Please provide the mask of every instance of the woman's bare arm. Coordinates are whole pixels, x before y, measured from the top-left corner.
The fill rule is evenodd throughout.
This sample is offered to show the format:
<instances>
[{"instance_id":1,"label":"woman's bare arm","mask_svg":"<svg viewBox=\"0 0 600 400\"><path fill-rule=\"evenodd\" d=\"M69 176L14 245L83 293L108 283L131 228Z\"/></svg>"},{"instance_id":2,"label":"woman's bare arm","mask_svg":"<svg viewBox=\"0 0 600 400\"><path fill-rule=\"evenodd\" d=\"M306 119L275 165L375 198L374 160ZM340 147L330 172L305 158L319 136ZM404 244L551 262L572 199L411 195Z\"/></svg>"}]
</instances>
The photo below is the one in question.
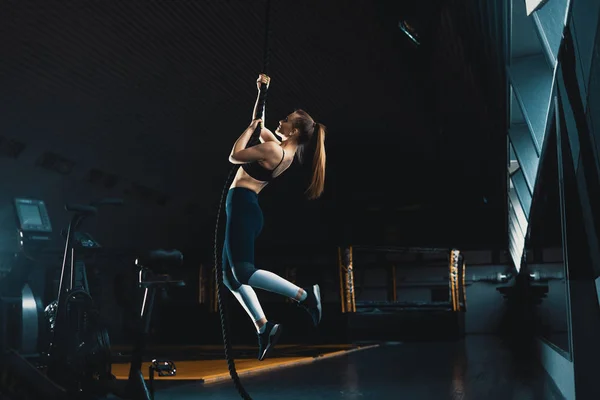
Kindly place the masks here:
<instances>
[{"instance_id":1,"label":"woman's bare arm","mask_svg":"<svg viewBox=\"0 0 600 400\"><path fill-rule=\"evenodd\" d=\"M261 123L262 127L259 139L260 139L261 143L272 141L276 142L278 144L282 143L281 142L277 137L276 135L266 128L265 129L263 123L262 125ZM254 119L255 119L259 118L256 114L259 99L257 98L253 113ZM263 110L263 115L260 119L264 120L265 114L265 110Z\"/></svg>"},{"instance_id":2,"label":"woman's bare arm","mask_svg":"<svg viewBox=\"0 0 600 400\"><path fill-rule=\"evenodd\" d=\"M281 142L278 137L269 130L266 128L262 128L261 131L260 135L260 139L262 143L269 142L275 142L278 144L282 143Z\"/></svg>"},{"instance_id":3,"label":"woman's bare arm","mask_svg":"<svg viewBox=\"0 0 600 400\"><path fill-rule=\"evenodd\" d=\"M257 80L258 93L254 108L252 114L252 120L260 119L265 122L266 112L266 108L263 108L263 112L261 116L257 115L257 111L260 98L260 89L262 85L266 84L268 88L270 82L270 78L268 78L264 75L261 74ZM262 143L273 141L279 144L281 143L277 136L270 131L264 127L264 123L261 123L261 133L259 138Z\"/></svg>"},{"instance_id":4,"label":"woman's bare arm","mask_svg":"<svg viewBox=\"0 0 600 400\"><path fill-rule=\"evenodd\" d=\"M276 149L279 145L273 141L266 142L252 147L246 148L249 140L257 126L261 123L261 119L256 119L246 129L235 142L230 154L229 159L230 163L239 164L264 160L275 153Z\"/></svg>"},{"instance_id":5,"label":"woman's bare arm","mask_svg":"<svg viewBox=\"0 0 600 400\"><path fill-rule=\"evenodd\" d=\"M266 113L266 109L264 107L262 115L257 115L257 111L260 98L260 90L259 90L255 104L252 114L252 120L261 119L264 121L265 120L264 117Z\"/></svg>"},{"instance_id":6,"label":"woman's bare arm","mask_svg":"<svg viewBox=\"0 0 600 400\"><path fill-rule=\"evenodd\" d=\"M231 153L229 159L230 162L234 164L243 164L252 162L257 161L266 161L270 159L272 163L277 150L282 148L274 142L267 142Z\"/></svg>"},{"instance_id":7,"label":"woman's bare arm","mask_svg":"<svg viewBox=\"0 0 600 400\"><path fill-rule=\"evenodd\" d=\"M251 123L242 133L239 137L234 144L230 154L230 158L236 153L246 148L247 145L250 139L252 134L261 121L260 119L254 119Z\"/></svg>"}]
</instances>

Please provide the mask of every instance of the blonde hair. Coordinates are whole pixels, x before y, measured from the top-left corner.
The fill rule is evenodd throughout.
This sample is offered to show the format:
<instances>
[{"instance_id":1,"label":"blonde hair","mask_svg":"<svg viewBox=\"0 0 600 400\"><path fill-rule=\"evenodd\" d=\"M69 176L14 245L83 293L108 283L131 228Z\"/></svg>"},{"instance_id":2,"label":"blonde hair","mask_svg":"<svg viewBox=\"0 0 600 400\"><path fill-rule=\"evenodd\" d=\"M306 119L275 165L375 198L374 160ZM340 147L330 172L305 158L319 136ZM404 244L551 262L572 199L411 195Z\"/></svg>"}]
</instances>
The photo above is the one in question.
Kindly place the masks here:
<instances>
[{"instance_id":1,"label":"blonde hair","mask_svg":"<svg viewBox=\"0 0 600 400\"><path fill-rule=\"evenodd\" d=\"M297 156L300 163L303 163L304 157L305 146L311 144L314 151L311 172L312 172L310 183L305 192L308 199L313 200L319 198L324 192L326 164L325 138L326 132L326 128L323 124L317 123L311 118L309 114L302 110L295 110L297 116L293 121L293 126L298 129L300 133L298 142L299 146L297 152Z\"/></svg>"}]
</instances>

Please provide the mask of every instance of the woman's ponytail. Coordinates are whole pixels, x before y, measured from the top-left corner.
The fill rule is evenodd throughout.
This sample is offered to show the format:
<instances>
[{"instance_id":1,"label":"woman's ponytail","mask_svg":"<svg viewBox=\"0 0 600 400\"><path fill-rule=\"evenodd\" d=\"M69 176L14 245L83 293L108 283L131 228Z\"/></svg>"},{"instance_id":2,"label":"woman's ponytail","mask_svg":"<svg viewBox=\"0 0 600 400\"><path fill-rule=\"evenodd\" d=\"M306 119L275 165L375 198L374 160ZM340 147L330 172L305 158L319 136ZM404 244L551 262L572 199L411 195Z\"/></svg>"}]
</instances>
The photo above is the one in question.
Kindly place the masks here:
<instances>
[{"instance_id":1,"label":"woman's ponytail","mask_svg":"<svg viewBox=\"0 0 600 400\"><path fill-rule=\"evenodd\" d=\"M325 142L326 127L319 123L315 123L314 128L314 153L312 167L312 175L310 184L305 192L309 200L313 200L320 197L324 190L326 161Z\"/></svg>"}]
</instances>

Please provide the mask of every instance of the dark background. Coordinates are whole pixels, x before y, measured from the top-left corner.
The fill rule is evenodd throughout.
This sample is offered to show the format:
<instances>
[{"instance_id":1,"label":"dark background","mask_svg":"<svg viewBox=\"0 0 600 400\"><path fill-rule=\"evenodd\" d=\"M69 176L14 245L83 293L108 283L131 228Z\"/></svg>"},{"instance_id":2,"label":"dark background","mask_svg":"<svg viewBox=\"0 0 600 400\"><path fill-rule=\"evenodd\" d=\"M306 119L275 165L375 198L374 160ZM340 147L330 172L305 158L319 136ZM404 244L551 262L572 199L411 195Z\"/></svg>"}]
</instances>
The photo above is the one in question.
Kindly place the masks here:
<instances>
[{"instance_id":1,"label":"dark background","mask_svg":"<svg viewBox=\"0 0 600 400\"><path fill-rule=\"evenodd\" d=\"M210 254L217 204L230 167L227 157L233 143L249 122L256 93L255 80L262 67L265 1L251 0L149 2L135 1L0 2L0 135L14 146L0 159L4 189L0 198L5 219L12 222L11 198L17 196L42 198L47 202L56 225L63 224L63 201L86 201L99 196L125 196L128 205L121 211L107 211L92 229L104 245L190 248ZM303 108L328 127L326 192L320 201L309 203L301 197L304 183L293 169L262 192L261 201L267 222L260 243L261 247L351 243L448 246L506 249L505 209L506 147L502 82L486 39L486 29L478 22L476 2L445 2L351 1L347 2L273 1L272 20L271 86L267 106L267 127L275 128L278 120L295 108ZM423 45L417 49L398 28L398 21L408 16L420 29ZM8 230L2 241L10 241Z\"/></svg>"},{"instance_id":2,"label":"dark background","mask_svg":"<svg viewBox=\"0 0 600 400\"><path fill-rule=\"evenodd\" d=\"M269 293L259 293L268 317L287 326L284 341L295 343L350 340L369 302L389 302L392 282L397 285L397 302L429 304L441 298L448 285L447 248L459 248L466 257L467 312L434 317L421 309L419 321L401 318L410 307L382 322L395 322L395 329L380 329L362 320L373 340L382 331L397 340L447 339L450 333L482 334L511 333L516 342L541 350L540 360L559 386L574 382L578 393L593 393L591 374L598 359L598 252L599 135L600 97L598 1L582 0L545 3L537 14L525 16L523 0L292 1L273 0L270 74L273 78L267 105L267 126L274 129L279 119L298 107L306 110L327 127L327 177L324 198L314 202L303 200L303 174L295 167L266 188L260 197L266 224L257 249L257 266L288 276L295 266L297 284L320 283L326 312L320 330L312 330L301 310ZM189 284L158 307L152 340L176 344L220 342L220 323L199 277L211 278L214 222L230 165L227 160L232 144L250 121L256 93L255 81L262 68L265 0L91 1L0 1L0 276L10 270L17 241L13 197L41 198L47 203L55 233L67 224L64 202L86 202L99 197L125 197L125 207L104 211L84 226L106 249L179 248L186 254L181 273ZM88 262L94 293L111 325L111 339L121 344L127 315L120 311L114 284L131 265L131 259L110 257ZM354 246L357 313L341 313L337 249L348 244ZM242 309L231 301L232 341L256 345L253 329ZM546 130L547 95L555 96L561 129ZM423 44L415 47L397 26L404 19L417 28ZM535 153L543 135L555 135L555 152ZM511 206L533 213L529 222L513 212L509 219L507 195L511 195ZM563 357L571 361L573 375L553 372ZM43 268L50 276L57 271L58 260L47 259ZM438 251L407 251L407 246L436 247ZM462 319L465 325L451 327L448 317ZM507 155L509 139L518 151ZM521 183L509 190L507 180ZM542 167L536 183L537 160ZM554 56L560 60L554 75ZM567 30L561 26L566 11Z\"/></svg>"},{"instance_id":3,"label":"dark background","mask_svg":"<svg viewBox=\"0 0 600 400\"><path fill-rule=\"evenodd\" d=\"M102 197L124 197L124 207L104 210L83 227L107 249L177 248L184 251L187 288L173 294L155 320L156 340L190 342L220 340L217 315L209 313L209 299L200 300L199 267L207 280L212 266L213 236L218 205L231 165L227 162L231 146L250 121L256 94L255 80L262 69L264 34L265 2L256 0L164 1L17 1L0 1L0 251L7 261L17 245L13 197L27 197L45 200L55 233L68 224L64 202L85 202ZM331 311L321 334L340 333L337 261L337 246L422 246L492 251L481 263L494 265L490 271L472 272L482 280L506 269L507 230L506 197L506 108L499 7L477 1L352 1L338 2L273 0L270 73L272 81L268 96L266 125L274 130L279 119L300 107L328 127L326 188L322 199L310 203L302 197L306 182L299 167L292 168L260 193L266 223L257 248L257 265L285 275L287 266L297 267L297 283L319 282ZM87 263L97 298L111 324L114 343L120 341L114 285L131 260L105 258ZM406 301L432 301L428 286L447 286L447 262L444 250L436 256L435 265L398 273L407 285L403 290ZM385 272L378 263L357 254L359 301L385 298ZM494 330L502 299L493 284L477 285L479 309L472 309L474 332ZM307 339L304 321L277 297L264 292L265 310L287 324L290 341ZM252 329L240 307L231 307L235 332L253 342ZM416 47L397 26L405 18L418 29L422 44ZM3 261L3 269L10 269L10 262Z\"/></svg>"}]
</instances>

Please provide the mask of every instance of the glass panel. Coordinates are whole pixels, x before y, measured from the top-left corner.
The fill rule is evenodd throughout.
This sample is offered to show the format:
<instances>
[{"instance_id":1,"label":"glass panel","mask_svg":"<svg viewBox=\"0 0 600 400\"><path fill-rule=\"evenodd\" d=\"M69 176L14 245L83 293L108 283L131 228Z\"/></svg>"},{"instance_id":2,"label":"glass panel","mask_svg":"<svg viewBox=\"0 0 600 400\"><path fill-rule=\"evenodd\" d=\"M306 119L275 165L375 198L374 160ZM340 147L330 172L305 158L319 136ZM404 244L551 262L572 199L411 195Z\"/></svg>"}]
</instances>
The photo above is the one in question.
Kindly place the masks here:
<instances>
[{"instance_id":1,"label":"glass panel","mask_svg":"<svg viewBox=\"0 0 600 400\"><path fill-rule=\"evenodd\" d=\"M509 161L508 168L508 176L512 176L520 167L518 162L516 159L512 159ZM512 144L510 147L512 153Z\"/></svg>"},{"instance_id":2,"label":"glass panel","mask_svg":"<svg viewBox=\"0 0 600 400\"><path fill-rule=\"evenodd\" d=\"M512 241L510 241L509 246L509 250L514 264L517 271L519 271L521 266L520 265L520 259L515 250L514 251L514 246L512 243Z\"/></svg>"},{"instance_id":3,"label":"glass panel","mask_svg":"<svg viewBox=\"0 0 600 400\"><path fill-rule=\"evenodd\" d=\"M524 243L524 239L520 232L520 230L518 226L514 220L509 220L509 242L512 243L513 249L516 257L520 260L521 256L523 253Z\"/></svg>"},{"instance_id":4,"label":"glass panel","mask_svg":"<svg viewBox=\"0 0 600 400\"><path fill-rule=\"evenodd\" d=\"M592 129L592 142L595 142L596 148L596 159L598 160L600 153L600 79L597 77L600 77L600 30L597 26L595 51L593 57L588 90L588 101L587 108L589 116L589 125Z\"/></svg>"},{"instance_id":5,"label":"glass panel","mask_svg":"<svg viewBox=\"0 0 600 400\"><path fill-rule=\"evenodd\" d=\"M510 161L517 161L517 159L513 144L512 145L512 141L510 144L509 154L510 156Z\"/></svg>"},{"instance_id":6,"label":"glass panel","mask_svg":"<svg viewBox=\"0 0 600 400\"><path fill-rule=\"evenodd\" d=\"M526 244L527 252L534 255L533 260L526 265L527 271L530 277L530 289L534 299L539 303L534 317L538 335L566 353L570 352L568 312L568 293L563 252L563 237L558 155L557 149L556 130L552 129L549 134L547 147L540 165L541 170L536 187L529 223L530 229Z\"/></svg>"},{"instance_id":7,"label":"glass panel","mask_svg":"<svg viewBox=\"0 0 600 400\"><path fill-rule=\"evenodd\" d=\"M579 139L577 135L577 129L572 108L570 102L567 100L568 96L562 74L562 67L559 65L556 79L557 83L557 89L560 93L559 99L559 106L562 108L564 119L563 123L568 133L568 138L571 150L571 158L563 157L563 163L570 159L571 159L574 166L578 166L580 148Z\"/></svg>"},{"instance_id":8,"label":"glass panel","mask_svg":"<svg viewBox=\"0 0 600 400\"><path fill-rule=\"evenodd\" d=\"M517 220L513 218L510 218L510 229L514 231L515 238L515 242L516 244L520 245L524 242L524 238Z\"/></svg>"},{"instance_id":9,"label":"glass panel","mask_svg":"<svg viewBox=\"0 0 600 400\"><path fill-rule=\"evenodd\" d=\"M511 221L509 224L509 238L512 242L516 250L517 248L518 250L519 245L518 247L519 240L518 236L515 231L514 225Z\"/></svg>"},{"instance_id":10,"label":"glass panel","mask_svg":"<svg viewBox=\"0 0 600 400\"><path fill-rule=\"evenodd\" d=\"M598 29L598 17L600 10L600 3L596 0L579 0L572 2L571 19L569 28L574 39L577 55L577 81L582 89L581 96L584 106L587 106L586 101L588 96L586 92L589 89L586 87L592 76L591 69L593 55L599 53L594 51L594 47L599 43L597 37L600 33ZM576 31L574 27L577 27Z\"/></svg>"},{"instance_id":11,"label":"glass panel","mask_svg":"<svg viewBox=\"0 0 600 400\"><path fill-rule=\"evenodd\" d=\"M579 140L579 162L575 168L579 183L578 187L584 219L584 224L590 253L596 273L600 270L600 251L598 237L600 233L600 214L598 206L600 202L600 180L598 166L598 154L597 147L598 143L594 141L594 133L598 133L598 126L592 124L590 119L597 113L597 109L600 104L596 99L598 95L590 90L586 118L584 106L581 101L581 87L577 84L576 71L576 66L572 68L566 68L568 63L562 63L561 70L565 85L566 93L560 92L563 107L569 105L576 123L574 127L569 125L570 116L565 112L561 114L561 138L566 137L565 141L571 145L571 152L575 152L572 139L576 136ZM589 88L600 87L594 78L590 78ZM594 68L599 58L594 54ZM574 157L565 154L565 160ZM567 36L564 41L572 41ZM584 264L580 268L588 268ZM594 274L593 279L598 275Z\"/></svg>"},{"instance_id":12,"label":"glass panel","mask_svg":"<svg viewBox=\"0 0 600 400\"><path fill-rule=\"evenodd\" d=\"M519 201L516 195L513 190L510 195L510 205L517 218L517 220L521 228L523 234L525 237L527 233L528 223Z\"/></svg>"},{"instance_id":13,"label":"glass panel","mask_svg":"<svg viewBox=\"0 0 600 400\"><path fill-rule=\"evenodd\" d=\"M569 160L573 157L573 142L568 138L577 133L568 131L565 121L561 121L561 144L563 164L563 188L566 240L568 259L568 275L570 279L593 280L600 275L600 253L598 246L597 233L595 229L594 218L588 211L591 207L589 203L590 199L584 197L586 192L581 190L574 166ZM584 209L583 203L588 203Z\"/></svg>"},{"instance_id":14,"label":"glass panel","mask_svg":"<svg viewBox=\"0 0 600 400\"><path fill-rule=\"evenodd\" d=\"M530 191L533 192L539 161L539 157L528 127L524 124L510 126L509 133L516 155L529 187Z\"/></svg>"},{"instance_id":15,"label":"glass panel","mask_svg":"<svg viewBox=\"0 0 600 400\"><path fill-rule=\"evenodd\" d=\"M537 27L540 31L540 35L544 38L545 48L552 66L555 65L561 41L568 4L568 0L554 0L548 2L542 7L536 11L534 15Z\"/></svg>"},{"instance_id":16,"label":"glass panel","mask_svg":"<svg viewBox=\"0 0 600 400\"><path fill-rule=\"evenodd\" d=\"M522 170L519 170L513 174L511 178L512 182L524 213L527 218L529 218L529 213L531 206L531 194L527 185L525 181L524 175Z\"/></svg>"},{"instance_id":17,"label":"glass panel","mask_svg":"<svg viewBox=\"0 0 600 400\"><path fill-rule=\"evenodd\" d=\"M550 108L553 80L553 69L550 69L544 55L540 53L539 55L532 55L517 59L513 59L509 71L510 79L517 98L528 126L535 142L537 151L541 152L543 142Z\"/></svg>"}]
</instances>

